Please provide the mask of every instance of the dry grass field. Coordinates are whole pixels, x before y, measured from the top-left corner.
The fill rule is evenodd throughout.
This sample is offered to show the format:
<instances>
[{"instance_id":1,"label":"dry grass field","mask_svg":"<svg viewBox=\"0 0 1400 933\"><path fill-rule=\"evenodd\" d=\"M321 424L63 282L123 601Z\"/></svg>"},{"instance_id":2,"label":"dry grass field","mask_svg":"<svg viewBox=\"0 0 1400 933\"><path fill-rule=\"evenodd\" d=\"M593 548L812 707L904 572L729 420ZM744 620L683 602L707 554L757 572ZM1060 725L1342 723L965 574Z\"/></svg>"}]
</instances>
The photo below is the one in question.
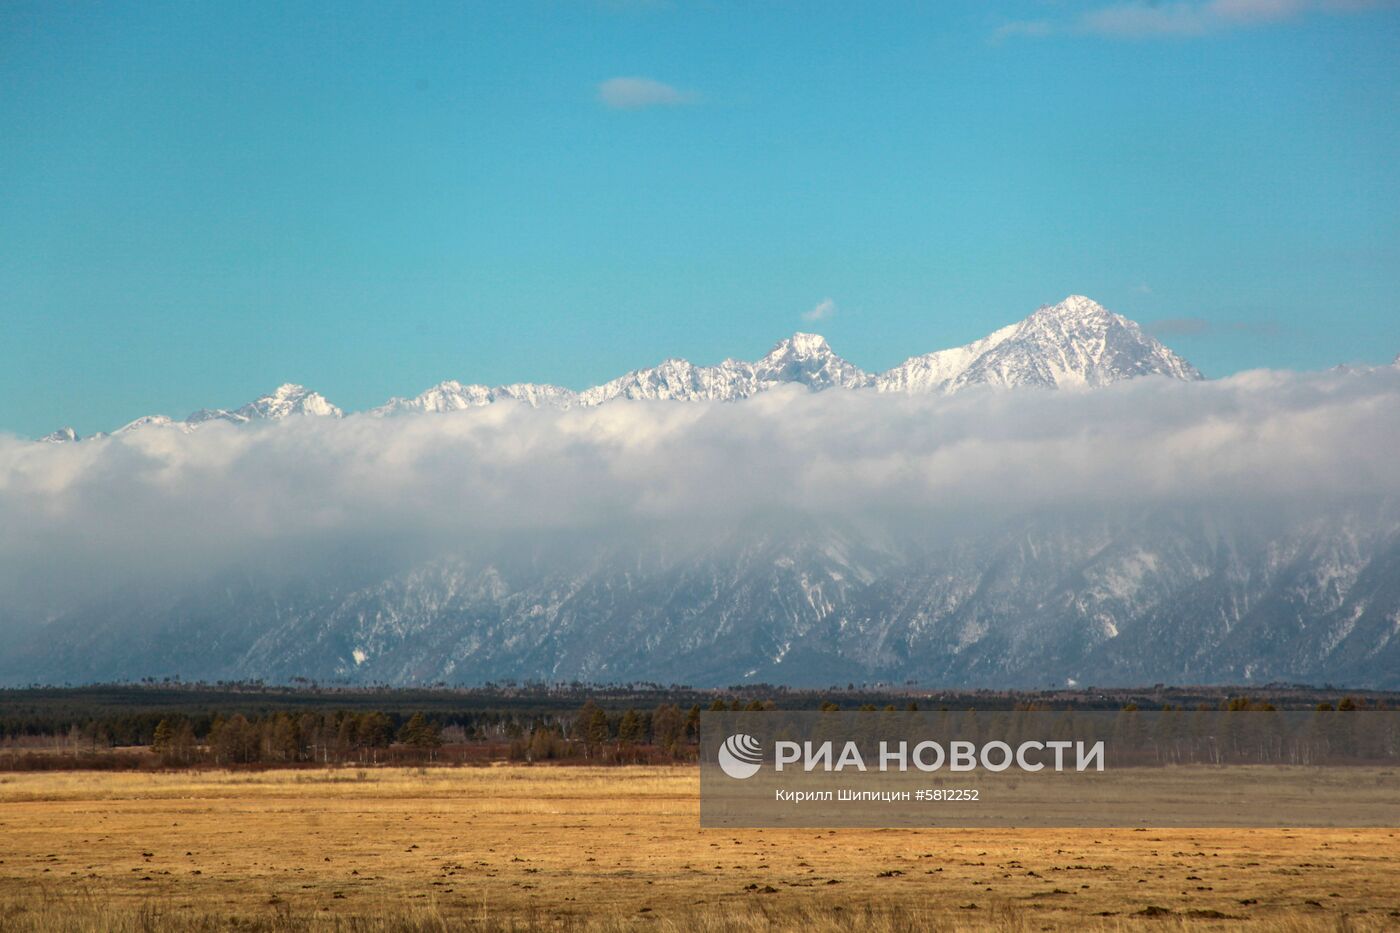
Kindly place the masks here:
<instances>
[{"instance_id":1,"label":"dry grass field","mask_svg":"<svg viewBox=\"0 0 1400 933\"><path fill-rule=\"evenodd\" d=\"M705 830L698 827L698 783L694 768L584 768L499 766L487 768L246 772L0 774L0 931L327 930L363 931L476 929L675 930L972 930L1375 930L1400 929L1400 830Z\"/></svg>"}]
</instances>

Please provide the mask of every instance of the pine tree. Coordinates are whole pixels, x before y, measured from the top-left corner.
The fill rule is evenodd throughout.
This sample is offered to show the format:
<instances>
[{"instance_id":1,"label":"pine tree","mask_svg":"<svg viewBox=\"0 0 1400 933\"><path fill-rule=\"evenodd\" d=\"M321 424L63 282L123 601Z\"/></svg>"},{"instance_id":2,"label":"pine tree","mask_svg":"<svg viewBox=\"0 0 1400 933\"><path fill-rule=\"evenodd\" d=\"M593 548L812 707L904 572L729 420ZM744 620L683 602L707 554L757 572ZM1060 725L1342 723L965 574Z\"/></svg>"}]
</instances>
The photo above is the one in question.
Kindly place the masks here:
<instances>
[{"instance_id":1,"label":"pine tree","mask_svg":"<svg viewBox=\"0 0 1400 933\"><path fill-rule=\"evenodd\" d=\"M361 746L374 749L388 747L393 739L393 724L388 715L379 711L365 713L360 716L356 726L356 737L358 742Z\"/></svg>"},{"instance_id":2,"label":"pine tree","mask_svg":"<svg viewBox=\"0 0 1400 933\"><path fill-rule=\"evenodd\" d=\"M164 758L170 750L174 735L174 731L167 719L161 719L155 728L151 748L152 752Z\"/></svg>"},{"instance_id":3,"label":"pine tree","mask_svg":"<svg viewBox=\"0 0 1400 933\"><path fill-rule=\"evenodd\" d=\"M182 719L174 731L167 755L169 762L178 765L187 765L193 763L198 752L198 746L193 727L188 720Z\"/></svg>"},{"instance_id":4,"label":"pine tree","mask_svg":"<svg viewBox=\"0 0 1400 933\"><path fill-rule=\"evenodd\" d=\"M621 718L618 731L618 736L621 741L629 743L638 743L642 738L642 726L641 719L634 710L628 709Z\"/></svg>"},{"instance_id":5,"label":"pine tree","mask_svg":"<svg viewBox=\"0 0 1400 933\"><path fill-rule=\"evenodd\" d=\"M679 708L674 705L664 704L656 709L652 715L652 729L654 742L664 748L674 751L681 741L685 728L685 721Z\"/></svg>"},{"instance_id":6,"label":"pine tree","mask_svg":"<svg viewBox=\"0 0 1400 933\"><path fill-rule=\"evenodd\" d=\"M282 712L264 723L264 743L267 757L276 761L295 761L301 757L301 738L297 724L287 713Z\"/></svg>"},{"instance_id":7,"label":"pine tree","mask_svg":"<svg viewBox=\"0 0 1400 933\"><path fill-rule=\"evenodd\" d=\"M590 699L582 707L576 720L575 734L588 744L593 745L603 744L609 740L611 731L606 712Z\"/></svg>"},{"instance_id":8,"label":"pine tree","mask_svg":"<svg viewBox=\"0 0 1400 933\"><path fill-rule=\"evenodd\" d=\"M400 742L421 750L432 750L440 747L442 743L440 726L426 718L423 713L419 712L414 714L400 731L398 737Z\"/></svg>"}]
</instances>

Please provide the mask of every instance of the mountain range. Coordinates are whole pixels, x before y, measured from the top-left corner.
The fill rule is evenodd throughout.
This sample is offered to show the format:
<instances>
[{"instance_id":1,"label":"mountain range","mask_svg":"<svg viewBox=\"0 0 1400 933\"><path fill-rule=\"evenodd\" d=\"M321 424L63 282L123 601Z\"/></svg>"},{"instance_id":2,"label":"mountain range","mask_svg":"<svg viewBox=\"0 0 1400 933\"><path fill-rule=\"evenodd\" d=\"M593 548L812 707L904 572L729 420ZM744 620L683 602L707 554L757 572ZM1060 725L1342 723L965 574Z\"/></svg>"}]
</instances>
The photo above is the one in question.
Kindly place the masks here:
<instances>
[{"instance_id":1,"label":"mountain range","mask_svg":"<svg viewBox=\"0 0 1400 933\"><path fill-rule=\"evenodd\" d=\"M576 548L543 542L492 551L463 548L406 566L355 567L274 584L234 572L184 586L125 593L67 612L9 643L0 663L0 683L75 683L154 678L415 684L520 681L717 685L762 682L817 686L851 682L999 688L1096 685L1305 683L1400 689L1400 512L1392 503L1381 515L1347 510L1322 520L1240 519L1207 509L1118 509L1089 515L1033 517L944 542L892 537L836 522L783 528L744 527L699 549L677 548L674 533Z\"/></svg>"},{"instance_id":2,"label":"mountain range","mask_svg":"<svg viewBox=\"0 0 1400 933\"><path fill-rule=\"evenodd\" d=\"M0 658L0 682L80 682L152 677L414 683L520 680L724 684L761 681L811 685L907 681L943 686L1036 687L1065 684L1258 683L1276 681L1400 688L1400 505L1391 497L1245 508L1228 499L1092 499L1048 504L930 530L918 517L882 524L827 512L757 517L702 532L693 524L656 523L628 533L578 540L564 533L465 534L436 549L374 561L336 553L332 566L282 559L274 576L224 566L109 590L100 598L38 615L15 631ZM508 402L549 409L584 409L621 400L738 401L793 383L811 390L950 396L974 387L1090 390L1148 375L1192 406L1210 394L1198 371L1136 325L1084 297L1072 296L967 346L916 356L884 373L867 373L837 355L821 336L796 333L756 362L730 360L708 367L675 358L580 392L548 385L485 386L446 382L355 416L378 419L450 412ZM149 416L120 430L196 430L215 420L243 425L298 416L337 419L345 413L313 391L289 384L239 409L203 409L181 421ZM1072 432L1065 443L1084 456L1109 453ZM1385 382L1377 406L1394 397L1390 374L1338 375ZM260 488L254 471L242 505L255 511ZM1183 436L1193 449L1210 450L1208 430ZM1009 404L985 409L1005 413L1033 395L1002 394ZM1231 465L1209 459L1196 465L1204 478ZM437 422L359 421L385 429ZM1328 402L1331 389L1295 393ZM65 429L46 440L72 442L77 434ZM451 490L425 484L424 498Z\"/></svg>"},{"instance_id":3,"label":"mountain range","mask_svg":"<svg viewBox=\"0 0 1400 933\"><path fill-rule=\"evenodd\" d=\"M537 407L597 406L614 400L737 401L783 385L797 384L814 391L838 388L921 394L949 394L974 386L1063 388L1101 386L1139 376L1156 375L1185 380L1200 380L1201 373L1134 323L1084 296L1073 295L968 345L916 356L883 373L868 373L836 354L821 335L799 333L778 342L766 356L754 362L730 359L709 367L674 358L579 392L555 385L522 383L492 387L446 380L411 398L396 397L368 412L376 416L457 411L509 400ZM342 417L344 412L321 395L298 384L289 383L237 409L204 408L179 421L163 415L143 416L118 429L116 434L153 426L191 430L214 420L242 424L299 415ZM77 432L65 427L42 439L54 442L78 440Z\"/></svg>"}]
</instances>

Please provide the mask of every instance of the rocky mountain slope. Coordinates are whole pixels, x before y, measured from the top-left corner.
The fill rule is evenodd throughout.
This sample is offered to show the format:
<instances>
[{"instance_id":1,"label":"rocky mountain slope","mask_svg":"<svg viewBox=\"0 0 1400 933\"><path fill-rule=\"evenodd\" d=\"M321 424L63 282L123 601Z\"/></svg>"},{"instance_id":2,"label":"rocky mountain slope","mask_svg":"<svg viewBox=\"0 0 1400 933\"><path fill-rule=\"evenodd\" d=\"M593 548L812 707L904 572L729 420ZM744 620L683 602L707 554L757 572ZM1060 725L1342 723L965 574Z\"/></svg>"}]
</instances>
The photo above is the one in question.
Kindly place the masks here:
<instances>
[{"instance_id":1,"label":"rocky mountain slope","mask_svg":"<svg viewBox=\"0 0 1400 933\"><path fill-rule=\"evenodd\" d=\"M788 535L750 528L700 553L678 553L663 538L580 551L542 546L512 556L458 553L356 579L318 579L270 589L231 577L192 592L123 600L58 620L7 653L0 675L7 682L104 680L149 676L410 683L522 680L621 682L638 680L714 685L761 681L812 685L875 682L997 687L1016 686L1302 682L1400 688L1400 515L1341 514L1323 522L1226 522L1205 513L1124 513L1071 520L1050 516L941 544L868 535L848 527L810 525Z\"/></svg>"}]
</instances>

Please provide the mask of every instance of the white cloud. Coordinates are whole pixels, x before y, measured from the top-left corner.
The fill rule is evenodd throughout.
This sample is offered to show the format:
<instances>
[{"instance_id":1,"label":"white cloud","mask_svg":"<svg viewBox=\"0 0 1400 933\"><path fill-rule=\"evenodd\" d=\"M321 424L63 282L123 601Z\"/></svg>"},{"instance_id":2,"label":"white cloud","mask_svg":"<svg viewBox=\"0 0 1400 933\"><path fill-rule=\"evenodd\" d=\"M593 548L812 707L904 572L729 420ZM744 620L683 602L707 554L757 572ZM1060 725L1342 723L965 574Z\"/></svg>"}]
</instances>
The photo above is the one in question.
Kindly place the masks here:
<instances>
[{"instance_id":1,"label":"white cloud","mask_svg":"<svg viewBox=\"0 0 1400 933\"><path fill-rule=\"evenodd\" d=\"M1381 0L1160 0L1127 0L1091 8L1072 18L1060 21L1043 20L1010 22L996 29L993 34L994 42L1013 37L1040 37L1058 34L1086 34L1104 37L1134 39L1200 36L1223 31L1291 20L1309 13L1340 14L1360 11L1388 4Z\"/></svg>"},{"instance_id":2,"label":"white cloud","mask_svg":"<svg viewBox=\"0 0 1400 933\"><path fill-rule=\"evenodd\" d=\"M1211 0L1207 7L1209 14L1223 20L1247 23L1252 22L1266 22L1291 18L1305 12L1310 5L1323 9L1336 8L1337 4L1319 3L1310 4L1307 0Z\"/></svg>"},{"instance_id":3,"label":"white cloud","mask_svg":"<svg viewBox=\"0 0 1400 933\"><path fill-rule=\"evenodd\" d=\"M801 317L805 321L811 322L827 320L837 315L838 307L832 298L828 297L822 300L812 308L802 313Z\"/></svg>"},{"instance_id":4,"label":"white cloud","mask_svg":"<svg viewBox=\"0 0 1400 933\"><path fill-rule=\"evenodd\" d=\"M645 77L616 77L601 82L597 87L598 100L605 106L612 109L633 110L665 106L676 106L692 102L696 96L668 84Z\"/></svg>"},{"instance_id":5,"label":"white cloud","mask_svg":"<svg viewBox=\"0 0 1400 933\"><path fill-rule=\"evenodd\" d=\"M993 40L998 41L1018 37L1042 37L1050 35L1056 31L1055 25L1047 20L1022 20L1008 22L998 27L993 33Z\"/></svg>"},{"instance_id":6,"label":"white cloud","mask_svg":"<svg viewBox=\"0 0 1400 933\"><path fill-rule=\"evenodd\" d=\"M1182 36L1203 34L1213 25L1213 18L1208 12L1206 6L1193 3L1124 3L1089 11L1080 18L1079 27L1082 31L1105 36L1137 38L1152 36Z\"/></svg>"},{"instance_id":7,"label":"white cloud","mask_svg":"<svg viewBox=\"0 0 1400 933\"><path fill-rule=\"evenodd\" d=\"M1260 371L1198 384L1147 378L1093 391L969 391L950 397L887 395L864 391L778 389L739 403L620 402L561 412L507 403L442 415L294 419L258 426L209 425L189 434L157 427L64 445L0 436L0 619L45 615L114 587L145 587L153 601L178 584L232 573L312 580L351 564L433 556L456 547L569 540L584 552L601 543L640 539L639 530L678 529L678 540L698 541L756 520L841 519L915 529L917 534L964 533L1024 514L1198 504L1221 512L1291 503L1322 509L1339 500L1400 494L1400 369L1302 375Z\"/></svg>"}]
</instances>

